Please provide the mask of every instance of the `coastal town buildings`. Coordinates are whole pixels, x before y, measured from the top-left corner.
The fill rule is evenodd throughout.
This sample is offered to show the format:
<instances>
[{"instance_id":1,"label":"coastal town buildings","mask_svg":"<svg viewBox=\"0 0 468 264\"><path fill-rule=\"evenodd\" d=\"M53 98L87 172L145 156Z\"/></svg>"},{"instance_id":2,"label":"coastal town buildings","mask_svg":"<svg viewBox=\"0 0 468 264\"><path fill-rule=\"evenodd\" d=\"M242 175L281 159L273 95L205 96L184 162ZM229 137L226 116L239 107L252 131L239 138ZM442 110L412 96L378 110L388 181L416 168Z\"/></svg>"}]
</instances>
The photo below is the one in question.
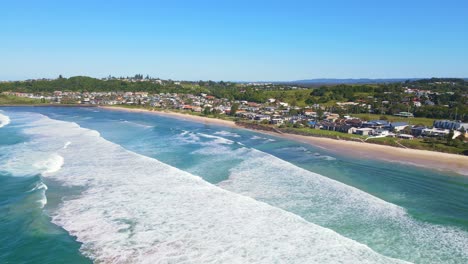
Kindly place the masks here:
<instances>
[{"instance_id":1,"label":"coastal town buildings","mask_svg":"<svg viewBox=\"0 0 468 264\"><path fill-rule=\"evenodd\" d=\"M394 137L402 139L412 139L416 137L447 137L451 132L454 139L468 130L468 123L449 120L435 120L432 127L417 125L411 125L407 122L390 122L386 120L373 120L365 121L351 115L342 115L324 110L320 104L302 108L271 98L267 99L264 103L251 102L243 100L229 100L225 98L219 98L205 93L195 94L164 93L152 94L148 92L77 92L55 91L49 94L41 94L14 92L3 92L3 94L26 98L39 99L55 104L104 105L114 105L141 106L199 113L222 115L230 115L243 120L281 127L293 126L332 131L369 137ZM368 106L353 102L337 103L338 108L354 106ZM414 114L407 112L399 112L396 116L405 117L410 121ZM425 91L407 89L407 93L425 94ZM230 113L233 105L239 106L235 113Z\"/></svg>"}]
</instances>

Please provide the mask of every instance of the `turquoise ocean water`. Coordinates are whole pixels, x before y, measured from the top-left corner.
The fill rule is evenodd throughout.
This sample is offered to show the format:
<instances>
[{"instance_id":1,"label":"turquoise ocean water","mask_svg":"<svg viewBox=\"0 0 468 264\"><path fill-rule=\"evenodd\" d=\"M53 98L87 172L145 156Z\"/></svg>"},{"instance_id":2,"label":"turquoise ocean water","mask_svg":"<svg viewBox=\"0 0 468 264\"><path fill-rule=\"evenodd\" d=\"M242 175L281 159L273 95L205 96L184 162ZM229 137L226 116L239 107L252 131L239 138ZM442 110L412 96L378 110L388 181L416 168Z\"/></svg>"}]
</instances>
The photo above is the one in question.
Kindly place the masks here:
<instances>
[{"instance_id":1,"label":"turquoise ocean water","mask_svg":"<svg viewBox=\"0 0 468 264\"><path fill-rule=\"evenodd\" d=\"M104 110L96 108L4 108L0 109L0 263L313 263L468 263L468 177L395 163L360 158L348 153L337 154L328 150L249 131L197 123L148 114Z\"/></svg>"}]
</instances>

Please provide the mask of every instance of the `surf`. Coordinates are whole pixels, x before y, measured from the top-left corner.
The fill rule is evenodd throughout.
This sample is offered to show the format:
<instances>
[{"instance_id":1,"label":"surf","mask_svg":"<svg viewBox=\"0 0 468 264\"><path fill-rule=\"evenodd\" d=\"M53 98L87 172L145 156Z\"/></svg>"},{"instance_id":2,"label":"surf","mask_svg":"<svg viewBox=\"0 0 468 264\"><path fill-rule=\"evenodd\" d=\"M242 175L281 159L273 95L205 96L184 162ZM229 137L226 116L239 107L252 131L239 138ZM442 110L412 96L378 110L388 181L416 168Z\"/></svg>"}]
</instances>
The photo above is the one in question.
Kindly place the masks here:
<instances>
[{"instance_id":1,"label":"surf","mask_svg":"<svg viewBox=\"0 0 468 264\"><path fill-rule=\"evenodd\" d=\"M10 118L8 116L1 113L0 114L0 128L1 128L9 124L10 124Z\"/></svg>"},{"instance_id":2,"label":"surf","mask_svg":"<svg viewBox=\"0 0 468 264\"><path fill-rule=\"evenodd\" d=\"M232 164L234 159L241 160L239 164L230 167L228 179L217 184L221 188L267 203L298 215L310 222L332 229L347 237L369 246L376 251L384 255L420 263L456 263L468 261L468 233L464 230L451 226L445 226L421 221L413 218L404 208L385 201L358 189L310 171L301 168L277 157L254 148L245 147L237 148L223 144L223 140L213 136L211 141L189 142L200 146L191 154L208 156L187 170L201 174L207 168L206 162L214 161L218 164ZM318 159L335 162L336 158L309 151L302 147L293 150ZM178 136L191 137L185 132Z\"/></svg>"},{"instance_id":3,"label":"surf","mask_svg":"<svg viewBox=\"0 0 468 264\"><path fill-rule=\"evenodd\" d=\"M365 245L344 237L331 230L309 222L294 214L242 195L237 194L212 185L193 175L153 159L129 151L104 139L97 132L82 128L73 123L54 120L38 114L29 114L32 118L22 131L31 137L29 147L37 152L42 152L49 157L62 157L64 162L57 162L57 158L42 170L44 178L60 182L64 185L85 188L78 197L66 197L56 211L52 213L52 221L61 226L83 243L82 252L98 262L136 262L143 263L166 262L203 262L223 263L244 262L267 263L280 261L284 263L334 263L338 261L366 263L400 263L404 261L386 257L373 251ZM226 141L214 138L219 144L226 144ZM65 147L66 142L73 142Z\"/></svg>"}]
</instances>

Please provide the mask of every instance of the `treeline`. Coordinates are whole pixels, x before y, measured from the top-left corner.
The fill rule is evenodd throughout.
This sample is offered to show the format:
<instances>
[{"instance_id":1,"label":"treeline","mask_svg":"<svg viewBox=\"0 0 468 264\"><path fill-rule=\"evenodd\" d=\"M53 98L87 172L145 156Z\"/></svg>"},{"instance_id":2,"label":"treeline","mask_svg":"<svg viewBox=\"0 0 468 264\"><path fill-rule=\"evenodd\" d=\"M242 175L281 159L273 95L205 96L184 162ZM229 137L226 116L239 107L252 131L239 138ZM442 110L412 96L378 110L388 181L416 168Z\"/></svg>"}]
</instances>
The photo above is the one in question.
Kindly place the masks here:
<instances>
[{"instance_id":1,"label":"treeline","mask_svg":"<svg viewBox=\"0 0 468 264\"><path fill-rule=\"evenodd\" d=\"M463 79L457 78L431 78L429 79L425 79L417 80L409 82L409 81L405 82L405 85L411 88L417 88L421 89L434 91L439 92L453 92L468 93L468 81Z\"/></svg>"},{"instance_id":2,"label":"treeline","mask_svg":"<svg viewBox=\"0 0 468 264\"><path fill-rule=\"evenodd\" d=\"M137 82L130 82L116 79L108 80L102 80L89 77L77 76L78 77L64 78L60 78L53 80L35 80L18 82L0 83L0 91L10 91L32 93L51 93L55 91L88 92L125 91L144 91L153 93L170 92L176 92L180 93L195 92L190 89L184 88L183 86L174 84L174 82L168 81L163 84L155 83L147 81Z\"/></svg>"},{"instance_id":3,"label":"treeline","mask_svg":"<svg viewBox=\"0 0 468 264\"><path fill-rule=\"evenodd\" d=\"M392 84L370 85L347 85L341 84L334 86L322 86L318 88L313 90L310 94L312 98L309 100L316 101L319 103L324 103L330 101L353 101L366 98L369 96L383 98L387 97L391 100L389 94L398 93L402 93L403 91L401 84Z\"/></svg>"},{"instance_id":4,"label":"treeline","mask_svg":"<svg viewBox=\"0 0 468 264\"><path fill-rule=\"evenodd\" d=\"M230 100L244 100L252 102L263 103L271 98L288 103L293 106L302 106L320 104L325 106L332 111L340 111L336 106L335 102L342 102L351 101L371 105L375 114L393 114L405 111L411 112L418 117L457 119L468 121L468 82L462 79L436 78L398 83L363 85L347 85L343 84L332 86L322 86L318 88L304 90L300 89L295 90L283 85L255 86L248 86L230 82L222 82L206 81L177 83L167 80L160 83L150 80L149 76L136 75L133 80L146 80L132 82L111 78L104 80L80 76L68 78L60 77L54 80L35 80L19 82L0 83L0 91L10 91L34 93L51 93L58 90L63 91L88 92L117 91L129 91L133 92L144 91L151 93L186 93L195 94L206 93L219 98L226 98ZM404 87L408 87L431 90L439 93L434 93L418 98L423 106L415 107L411 102L416 96L404 93ZM344 110L350 113L368 113L369 109L358 105Z\"/></svg>"}]
</instances>

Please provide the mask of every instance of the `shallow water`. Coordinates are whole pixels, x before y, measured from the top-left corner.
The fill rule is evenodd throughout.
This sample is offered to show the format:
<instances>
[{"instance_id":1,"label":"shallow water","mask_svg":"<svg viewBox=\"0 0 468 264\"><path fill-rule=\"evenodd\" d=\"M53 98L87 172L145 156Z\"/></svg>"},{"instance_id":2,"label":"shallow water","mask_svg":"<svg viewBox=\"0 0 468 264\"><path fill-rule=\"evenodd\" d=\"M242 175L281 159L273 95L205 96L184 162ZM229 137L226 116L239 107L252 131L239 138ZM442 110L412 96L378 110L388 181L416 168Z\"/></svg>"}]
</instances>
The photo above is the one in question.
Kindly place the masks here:
<instances>
[{"instance_id":1,"label":"shallow water","mask_svg":"<svg viewBox=\"0 0 468 264\"><path fill-rule=\"evenodd\" d=\"M40 262L61 261L84 263L94 260L109 262L123 262L131 259L140 262L234 262L251 263L358 262L381 263L401 260L419 263L464 263L468 260L468 181L466 177L374 160L357 160L347 153L336 155L323 149L249 131L201 124L148 114L111 111L93 108L2 108L1 115L9 117L10 123L0 128L1 178L7 203L0 204L6 220L1 222L0 233L9 241L0 258L10 262L26 257L18 253L26 250ZM15 239L14 226L23 239ZM48 240L57 248L47 247ZM38 227L42 234L36 238ZM11 210L24 207L29 210Z\"/></svg>"}]
</instances>

